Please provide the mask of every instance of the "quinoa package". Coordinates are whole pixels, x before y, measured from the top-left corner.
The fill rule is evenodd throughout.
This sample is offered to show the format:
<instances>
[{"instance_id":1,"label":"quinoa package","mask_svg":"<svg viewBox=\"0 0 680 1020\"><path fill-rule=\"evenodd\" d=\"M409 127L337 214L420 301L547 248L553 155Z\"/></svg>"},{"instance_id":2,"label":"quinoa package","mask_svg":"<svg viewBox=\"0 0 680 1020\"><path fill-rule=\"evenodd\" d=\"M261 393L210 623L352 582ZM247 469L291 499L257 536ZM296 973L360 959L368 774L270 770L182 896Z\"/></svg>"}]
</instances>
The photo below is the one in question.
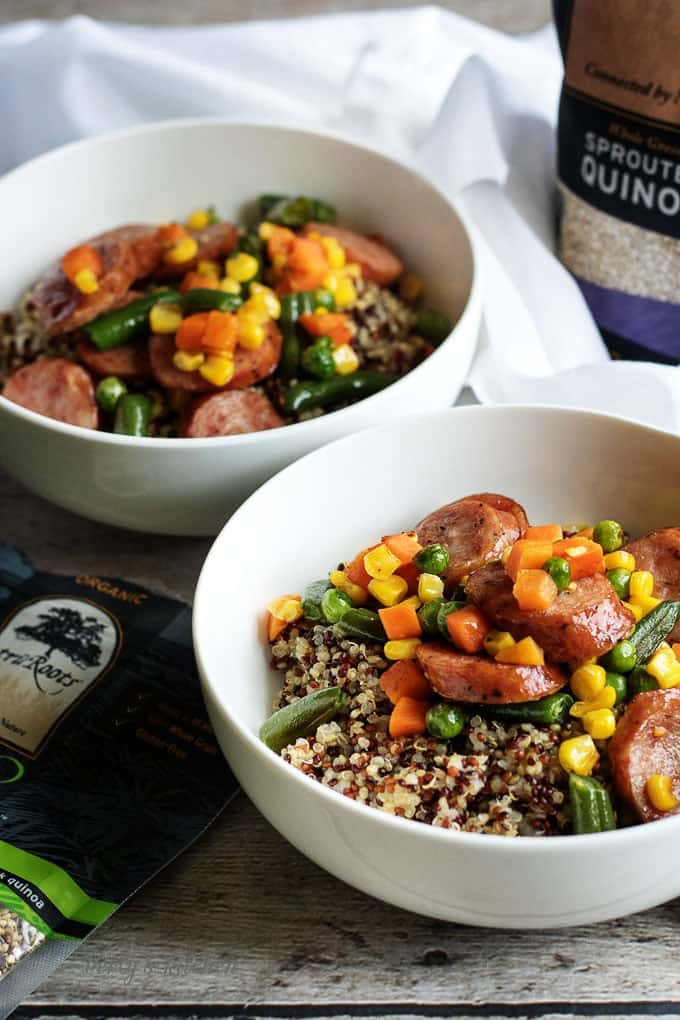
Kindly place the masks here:
<instances>
[{"instance_id":1,"label":"quinoa package","mask_svg":"<svg viewBox=\"0 0 680 1020\"><path fill-rule=\"evenodd\" d=\"M67 577L37 572L20 551L0 544L0 1020L5 1016L137 889L190 844L210 823L238 789L217 746L203 705L191 643L190 608L122 581L86 576Z\"/></svg>"},{"instance_id":2,"label":"quinoa package","mask_svg":"<svg viewBox=\"0 0 680 1020\"><path fill-rule=\"evenodd\" d=\"M657 0L554 0L554 11L565 67L558 126L558 174L563 198L560 249L562 260L575 276L613 356L677 364L680 360L680 71L677 42L680 35L680 4Z\"/></svg>"}]
</instances>

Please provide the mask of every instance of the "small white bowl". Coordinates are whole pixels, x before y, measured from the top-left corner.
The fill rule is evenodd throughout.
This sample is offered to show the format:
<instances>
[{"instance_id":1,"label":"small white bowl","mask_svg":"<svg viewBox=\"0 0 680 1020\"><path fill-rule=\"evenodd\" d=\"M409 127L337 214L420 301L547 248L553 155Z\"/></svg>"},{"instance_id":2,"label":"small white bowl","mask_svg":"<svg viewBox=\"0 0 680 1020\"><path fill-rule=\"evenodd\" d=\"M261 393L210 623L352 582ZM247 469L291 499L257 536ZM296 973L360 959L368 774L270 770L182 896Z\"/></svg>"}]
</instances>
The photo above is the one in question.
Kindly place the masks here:
<instances>
[{"instance_id":1,"label":"small white bowl","mask_svg":"<svg viewBox=\"0 0 680 1020\"><path fill-rule=\"evenodd\" d=\"M192 535L215 534L230 512L259 484L291 461L337 437L415 411L453 404L465 380L476 345L481 315L480 287L472 240L456 207L414 171L371 150L330 135L273 126L203 119L150 125L62 148L30 162L0 180L0 221L13 257L5 261L0 279L0 309L9 309L48 264L76 243L103 230L128 222L159 222L184 216L199 204L214 203L223 216L237 220L260 192L311 193L337 204L341 220L364 231L384 234L394 242L408 265L426 280L428 302L448 313L455 325L449 337L429 358L391 387L350 407L313 420L262 433L210 439L139 439L67 426L24 409L0 397L0 462L30 489L64 507L103 522L149 532Z\"/></svg>"},{"instance_id":2,"label":"small white bowl","mask_svg":"<svg viewBox=\"0 0 680 1020\"><path fill-rule=\"evenodd\" d=\"M519 500L533 521L583 521L614 517L634 534L680 521L680 438L607 416L583 411L505 406L457 408L408 419L341 440L296 462L259 489L228 522L210 551L197 586L194 613L194 642L208 708L219 742L242 787L270 822L294 845L322 867L357 888L406 909L447 920L494 927L539 928L600 921L647 908L680 894L680 873L676 861L680 816L598 835L518 838L452 832L395 817L352 801L304 776L258 741L258 729L270 712L280 680L270 668L263 607L281 592L295 592L380 535L412 527L428 511L470 492L497 491Z\"/></svg>"}]
</instances>

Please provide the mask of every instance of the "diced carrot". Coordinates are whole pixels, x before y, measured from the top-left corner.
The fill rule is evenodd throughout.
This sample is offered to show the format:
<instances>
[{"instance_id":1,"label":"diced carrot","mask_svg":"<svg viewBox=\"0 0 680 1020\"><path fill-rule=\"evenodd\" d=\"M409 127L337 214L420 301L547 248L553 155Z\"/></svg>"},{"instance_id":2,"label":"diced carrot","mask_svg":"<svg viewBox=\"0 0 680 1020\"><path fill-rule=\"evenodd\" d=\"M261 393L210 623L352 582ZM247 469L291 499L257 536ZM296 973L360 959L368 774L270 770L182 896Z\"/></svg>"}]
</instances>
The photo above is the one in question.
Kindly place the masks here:
<instances>
[{"instance_id":1,"label":"diced carrot","mask_svg":"<svg viewBox=\"0 0 680 1020\"><path fill-rule=\"evenodd\" d=\"M238 338L238 322L236 314L214 310L209 312L206 327L201 340L201 348L208 352L222 353L235 351Z\"/></svg>"},{"instance_id":2,"label":"diced carrot","mask_svg":"<svg viewBox=\"0 0 680 1020\"><path fill-rule=\"evenodd\" d=\"M419 700L405 695L399 699L392 711L389 721L389 733L395 739L418 735L426 732L426 716L430 706L428 701Z\"/></svg>"},{"instance_id":3,"label":"diced carrot","mask_svg":"<svg viewBox=\"0 0 680 1020\"><path fill-rule=\"evenodd\" d=\"M417 593L418 589L418 584L420 572L414 563L406 563L396 569L395 573L406 581L408 585L408 594L413 595Z\"/></svg>"},{"instance_id":4,"label":"diced carrot","mask_svg":"<svg viewBox=\"0 0 680 1020\"><path fill-rule=\"evenodd\" d=\"M336 347L351 343L354 337L354 333L350 326L350 319L345 313L328 313L321 315L312 314L300 316L298 320L305 330L313 336L330 336Z\"/></svg>"},{"instance_id":5,"label":"diced carrot","mask_svg":"<svg viewBox=\"0 0 680 1020\"><path fill-rule=\"evenodd\" d=\"M420 637L422 633L422 628L415 607L411 605L398 604L393 606L379 609L378 613L388 639L396 640Z\"/></svg>"},{"instance_id":6,"label":"diced carrot","mask_svg":"<svg viewBox=\"0 0 680 1020\"><path fill-rule=\"evenodd\" d=\"M272 261L278 256L287 256L295 240L296 236L290 229L280 226L274 225L271 235L267 242L267 248L269 257Z\"/></svg>"},{"instance_id":7,"label":"diced carrot","mask_svg":"<svg viewBox=\"0 0 680 1020\"><path fill-rule=\"evenodd\" d=\"M541 569L520 569L517 574L513 588L513 594L521 610L545 610L553 603L558 593L557 585L551 576L545 571Z\"/></svg>"},{"instance_id":8,"label":"diced carrot","mask_svg":"<svg viewBox=\"0 0 680 1020\"><path fill-rule=\"evenodd\" d=\"M410 563L416 554L422 547L418 541L414 532L404 532L383 537L383 542L394 555L398 557L403 564Z\"/></svg>"},{"instance_id":9,"label":"diced carrot","mask_svg":"<svg viewBox=\"0 0 680 1020\"><path fill-rule=\"evenodd\" d=\"M521 539L514 543L505 565L506 573L514 580L519 570L539 568L553 555L553 543L549 541L536 541Z\"/></svg>"},{"instance_id":10,"label":"diced carrot","mask_svg":"<svg viewBox=\"0 0 680 1020\"><path fill-rule=\"evenodd\" d=\"M373 578L367 572L364 566L364 555L377 547L375 544L360 551L350 563L346 565L345 569L347 576L351 582L363 588L367 588L369 583Z\"/></svg>"},{"instance_id":11,"label":"diced carrot","mask_svg":"<svg viewBox=\"0 0 680 1020\"><path fill-rule=\"evenodd\" d=\"M571 573L573 581L605 570L603 547L589 538L578 535L563 540L554 544L553 549L553 555L564 558L570 563Z\"/></svg>"},{"instance_id":12,"label":"diced carrot","mask_svg":"<svg viewBox=\"0 0 680 1020\"><path fill-rule=\"evenodd\" d=\"M496 661L515 665L534 666L544 665L545 661L545 656L542 648L530 637L526 637L513 645L502 649L494 657Z\"/></svg>"},{"instance_id":13,"label":"diced carrot","mask_svg":"<svg viewBox=\"0 0 680 1020\"><path fill-rule=\"evenodd\" d=\"M680 661L680 643L673 643L671 647L673 651L676 658Z\"/></svg>"},{"instance_id":14,"label":"diced carrot","mask_svg":"<svg viewBox=\"0 0 680 1020\"><path fill-rule=\"evenodd\" d=\"M176 333L175 340L176 349L200 351L202 346L202 339L208 324L208 312L191 315L183 319Z\"/></svg>"},{"instance_id":15,"label":"diced carrot","mask_svg":"<svg viewBox=\"0 0 680 1020\"><path fill-rule=\"evenodd\" d=\"M286 628L289 625L287 621L278 619L270 613L268 616L268 639L271 643L276 640Z\"/></svg>"},{"instance_id":16,"label":"diced carrot","mask_svg":"<svg viewBox=\"0 0 680 1020\"><path fill-rule=\"evenodd\" d=\"M69 281L74 282L76 277L81 271L86 270L93 272L95 276L99 276L103 268L102 261L98 251L90 245L80 245L65 253L61 258L60 265L63 272Z\"/></svg>"},{"instance_id":17,"label":"diced carrot","mask_svg":"<svg viewBox=\"0 0 680 1020\"><path fill-rule=\"evenodd\" d=\"M431 695L431 687L418 663L413 660L399 660L392 665L380 676L380 686L391 702L395 705L403 696L419 700L427 700Z\"/></svg>"},{"instance_id":18,"label":"diced carrot","mask_svg":"<svg viewBox=\"0 0 680 1020\"><path fill-rule=\"evenodd\" d=\"M449 614L446 618L447 629L452 641L460 650L472 654L478 653L483 647L484 639L490 630L491 626L479 609L473 606L468 606Z\"/></svg>"},{"instance_id":19,"label":"diced carrot","mask_svg":"<svg viewBox=\"0 0 680 1020\"><path fill-rule=\"evenodd\" d=\"M211 276L204 276L195 271L190 271L184 276L179 289L182 293L192 289L220 289L219 279Z\"/></svg>"},{"instance_id":20,"label":"diced carrot","mask_svg":"<svg viewBox=\"0 0 680 1020\"><path fill-rule=\"evenodd\" d=\"M164 245L169 247L175 244L183 238L189 236L189 232L183 225L176 223L170 223L164 225L159 228L159 236L161 241Z\"/></svg>"},{"instance_id":21,"label":"diced carrot","mask_svg":"<svg viewBox=\"0 0 680 1020\"><path fill-rule=\"evenodd\" d=\"M561 525L557 524L548 524L546 525L529 526L524 533L523 539L528 540L546 542L555 542L563 539L563 529Z\"/></svg>"},{"instance_id":22,"label":"diced carrot","mask_svg":"<svg viewBox=\"0 0 680 1020\"><path fill-rule=\"evenodd\" d=\"M329 271L329 264L325 249L320 241L309 237L295 236L294 240L288 249L285 269L280 282L289 291L307 291L320 287Z\"/></svg>"}]
</instances>

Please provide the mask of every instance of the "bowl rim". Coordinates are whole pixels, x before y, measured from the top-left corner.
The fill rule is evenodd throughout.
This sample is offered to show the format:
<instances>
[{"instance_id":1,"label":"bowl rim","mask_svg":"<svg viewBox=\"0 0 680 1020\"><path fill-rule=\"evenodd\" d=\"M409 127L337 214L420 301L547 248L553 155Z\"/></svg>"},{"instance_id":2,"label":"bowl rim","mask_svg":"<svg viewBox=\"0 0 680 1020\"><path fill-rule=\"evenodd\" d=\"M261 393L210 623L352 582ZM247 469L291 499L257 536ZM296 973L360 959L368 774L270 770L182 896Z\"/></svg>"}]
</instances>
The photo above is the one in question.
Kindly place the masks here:
<instances>
[{"instance_id":1,"label":"bowl rim","mask_svg":"<svg viewBox=\"0 0 680 1020\"><path fill-rule=\"evenodd\" d=\"M564 834L541 837L510 838L501 835L452 830L425 824L379 811L345 797L321 783L313 782L261 742L257 736L241 724L220 695L208 669L201 649L202 631L202 606L216 548L232 522L247 515L250 502L276 483L279 476L308 460L322 455L327 457L334 447L356 441L357 436L381 433L393 433L395 427L411 428L421 422L449 416L470 418L502 416L506 414L551 414L559 417L601 420L675 441L680 448L680 436L662 429L640 423L612 414L587 408L554 406L545 404L479 404L442 409L406 416L397 421L370 427L335 440L305 455L275 474L252 493L227 521L212 543L201 568L195 589L192 616L192 632L194 652L203 687L227 724L259 759L262 766L273 770L296 786L302 795L306 790L311 797L321 796L322 803L351 819L365 819L367 823L385 827L385 832L403 833L412 832L414 839L463 840L462 846L493 853L505 848L506 853L543 855L563 852L567 847L580 854L590 852L596 839L598 848L650 839L660 824L669 837L680 829L680 814L607 832L584 834Z\"/></svg>"},{"instance_id":2,"label":"bowl rim","mask_svg":"<svg viewBox=\"0 0 680 1020\"><path fill-rule=\"evenodd\" d=\"M374 157L411 175L414 185L428 190L444 202L458 219L469 247L471 262L471 278L469 291L460 315L447 336L428 357L385 389L397 387L426 367L433 357L437 363L440 352L455 339L464 321L473 316L482 299L481 261L477 253L475 230L466 212L433 181L411 163L386 153L373 146L359 142L342 132L325 128L321 130L289 121L275 122L254 118L250 119L213 116L199 116L147 122L66 143L29 159L0 177L0 187L36 165L48 164L71 152L125 140L135 136L214 126L245 129L265 129L281 134L302 134L336 142ZM345 421L356 407L380 400L384 391L380 391L344 408L307 420L262 431L237 435L193 438L189 444L184 437L134 437L76 426L50 418L21 406L0 395L0 410L48 431L77 438L84 442L132 448L166 450L206 448L215 450L222 446L249 446L267 442L272 435L280 436L294 427L296 436L313 437L315 432L322 433L325 421Z\"/></svg>"}]
</instances>

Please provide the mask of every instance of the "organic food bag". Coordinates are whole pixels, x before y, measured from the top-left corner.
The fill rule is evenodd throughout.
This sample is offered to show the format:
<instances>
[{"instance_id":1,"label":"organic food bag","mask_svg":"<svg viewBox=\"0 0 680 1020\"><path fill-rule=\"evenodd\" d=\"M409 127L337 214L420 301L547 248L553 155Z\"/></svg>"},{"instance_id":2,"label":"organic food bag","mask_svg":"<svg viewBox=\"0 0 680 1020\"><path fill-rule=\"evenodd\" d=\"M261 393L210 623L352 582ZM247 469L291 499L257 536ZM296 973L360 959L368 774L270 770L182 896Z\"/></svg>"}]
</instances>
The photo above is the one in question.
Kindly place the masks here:
<instances>
[{"instance_id":1,"label":"organic food bag","mask_svg":"<svg viewBox=\"0 0 680 1020\"><path fill-rule=\"evenodd\" d=\"M575 276L613 356L677 364L680 357L680 3L667 0L554 0L554 13L565 65L558 126L558 174L562 196L560 249L562 260Z\"/></svg>"}]
</instances>

